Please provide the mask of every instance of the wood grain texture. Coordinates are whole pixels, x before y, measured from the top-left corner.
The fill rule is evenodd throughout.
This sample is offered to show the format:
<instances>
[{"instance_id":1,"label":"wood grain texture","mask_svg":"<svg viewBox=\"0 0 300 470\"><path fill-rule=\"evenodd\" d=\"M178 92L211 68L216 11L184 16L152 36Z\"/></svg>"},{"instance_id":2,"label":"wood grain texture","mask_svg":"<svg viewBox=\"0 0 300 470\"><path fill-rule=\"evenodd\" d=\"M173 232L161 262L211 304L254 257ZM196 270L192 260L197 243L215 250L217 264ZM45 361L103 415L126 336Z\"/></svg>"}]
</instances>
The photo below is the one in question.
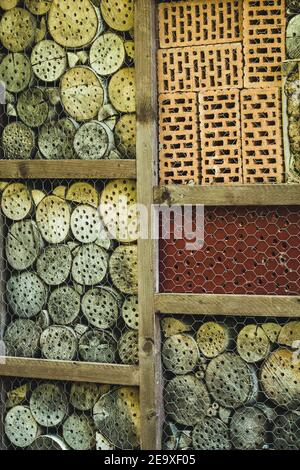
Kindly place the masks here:
<instances>
[{"instance_id":1,"label":"wood grain texture","mask_svg":"<svg viewBox=\"0 0 300 470\"><path fill-rule=\"evenodd\" d=\"M118 385L128 385L135 386L139 385L139 374L138 367L132 366L78 362L60 361L56 361L41 359L21 358L5 357L7 358L0 357L0 376L5 376L29 378L57 380L85 382Z\"/></svg>"},{"instance_id":2,"label":"wood grain texture","mask_svg":"<svg viewBox=\"0 0 300 470\"><path fill-rule=\"evenodd\" d=\"M136 176L136 160L109 160L89 161L71 160L35 161L31 160L25 161L6 161L4 160L0 162L0 179L12 179L16 178L21 179L49 178L54 179L73 178L71 179L94 178L108 179L121 178L130 178L134 179Z\"/></svg>"},{"instance_id":3,"label":"wood grain texture","mask_svg":"<svg viewBox=\"0 0 300 470\"><path fill-rule=\"evenodd\" d=\"M5 276L4 247L4 219L2 214L0 214L0 341L2 341L6 320L6 316L5 291ZM6 390L7 387L6 380L0 380L0 450L6 449L4 437L5 436L4 425L5 402Z\"/></svg>"},{"instance_id":4,"label":"wood grain texture","mask_svg":"<svg viewBox=\"0 0 300 470\"><path fill-rule=\"evenodd\" d=\"M214 315L215 316L221 315L242 316L271 317L298 317L300 314L300 296L276 296L254 295L225 295L195 294L156 294L155 299L155 307L157 312L164 314Z\"/></svg>"},{"instance_id":5,"label":"wood grain texture","mask_svg":"<svg viewBox=\"0 0 300 470\"><path fill-rule=\"evenodd\" d=\"M215 206L227 206L274 205L300 205L300 184L275 184L273 185L267 184L264 185L222 186L200 186L174 185L158 187L154 187L154 203L159 204L165 203L172 205L188 204L193 205L199 204Z\"/></svg>"}]
</instances>

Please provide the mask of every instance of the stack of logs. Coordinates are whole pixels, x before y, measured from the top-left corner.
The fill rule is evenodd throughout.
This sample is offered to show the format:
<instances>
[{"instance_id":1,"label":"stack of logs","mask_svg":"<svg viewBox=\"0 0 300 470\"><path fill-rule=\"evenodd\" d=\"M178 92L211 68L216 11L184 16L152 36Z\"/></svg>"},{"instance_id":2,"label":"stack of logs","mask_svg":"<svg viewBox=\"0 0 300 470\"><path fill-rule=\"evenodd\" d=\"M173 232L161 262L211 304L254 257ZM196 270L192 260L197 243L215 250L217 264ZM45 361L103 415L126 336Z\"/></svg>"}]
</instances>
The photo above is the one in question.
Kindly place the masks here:
<instances>
[{"instance_id":1,"label":"stack of logs","mask_svg":"<svg viewBox=\"0 0 300 470\"><path fill-rule=\"evenodd\" d=\"M5 433L8 440L9 447L33 450L111 450L118 448L129 450L138 448L140 437L140 413L138 389L134 387L119 387L86 383L71 383L64 384L53 382L39 383L25 382L16 387L11 386L6 395Z\"/></svg>"},{"instance_id":2,"label":"stack of logs","mask_svg":"<svg viewBox=\"0 0 300 470\"><path fill-rule=\"evenodd\" d=\"M136 128L135 105L134 48L133 34L134 16L134 4L133 0L78 0L24 0L0 0L0 77L6 88L6 123L2 135L2 159L72 159L76 158L89 160L100 159L135 158L135 144Z\"/></svg>"},{"instance_id":3,"label":"stack of logs","mask_svg":"<svg viewBox=\"0 0 300 470\"><path fill-rule=\"evenodd\" d=\"M137 222L135 209L136 193L136 182L129 180L113 180L109 183L97 186L87 182L78 182L69 185L63 184L49 188L47 194L43 187L29 186L22 183L1 183L1 208L6 221L6 230L4 247L7 264L5 301L7 305L7 325L4 335L7 356L38 357L55 360L80 360L88 362L138 364L137 247ZM126 221L122 216L122 211L131 218Z\"/></svg>"},{"instance_id":4,"label":"stack of logs","mask_svg":"<svg viewBox=\"0 0 300 470\"><path fill-rule=\"evenodd\" d=\"M264 322L253 319L251 323L237 320L194 322L168 317L162 319L163 338L162 359L165 369L166 383L164 391L165 412L167 418L164 443L165 449L191 449L202 450L225 449L300 449L300 360L299 355L300 321L280 322Z\"/></svg>"}]
</instances>

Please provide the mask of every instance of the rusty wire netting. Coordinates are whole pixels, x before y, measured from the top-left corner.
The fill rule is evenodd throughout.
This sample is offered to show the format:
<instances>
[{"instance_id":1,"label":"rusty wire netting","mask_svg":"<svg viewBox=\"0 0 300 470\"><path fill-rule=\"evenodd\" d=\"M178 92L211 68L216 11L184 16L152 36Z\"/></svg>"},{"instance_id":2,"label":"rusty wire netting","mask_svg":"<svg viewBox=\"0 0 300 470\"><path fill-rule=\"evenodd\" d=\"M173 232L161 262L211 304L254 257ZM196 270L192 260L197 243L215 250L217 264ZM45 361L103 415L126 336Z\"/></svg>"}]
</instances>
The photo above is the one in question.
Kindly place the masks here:
<instances>
[{"instance_id":1,"label":"rusty wire netting","mask_svg":"<svg viewBox=\"0 0 300 470\"><path fill-rule=\"evenodd\" d=\"M39 181L25 182L2 182L0 195L1 203L1 246L3 250L0 254L2 292L0 297L2 325L5 351L7 356L34 357L57 360L77 360L102 363L120 363L133 365L138 363L138 333L136 215L134 207L136 199L136 182L131 180L93 181ZM117 219L116 206L120 211L128 209L128 225Z\"/></svg>"},{"instance_id":2,"label":"rusty wire netting","mask_svg":"<svg viewBox=\"0 0 300 470\"><path fill-rule=\"evenodd\" d=\"M92 2L88 0L55 0L51 1L29 0L2 0L0 4L0 80L4 85L1 98L5 104L2 110L1 159L81 159L86 160L135 158L135 138L136 132L134 50L133 28L134 22L134 0L97 0Z\"/></svg>"},{"instance_id":3,"label":"rusty wire netting","mask_svg":"<svg viewBox=\"0 0 300 470\"><path fill-rule=\"evenodd\" d=\"M220 450L237 449L242 450L265 449L294 450L300 448L300 425L299 408L300 386L300 364L299 354L300 322L285 319L261 317L257 318L196 316L166 316L161 319L162 337L162 357L164 381L163 387L165 419L163 435L163 448L170 450Z\"/></svg>"},{"instance_id":4,"label":"rusty wire netting","mask_svg":"<svg viewBox=\"0 0 300 470\"><path fill-rule=\"evenodd\" d=\"M103 385L91 383L63 382L9 378L1 381L1 397L4 409L3 422L4 431L0 438L1 448L11 449L44 450L105 450L122 449L127 450L139 448L140 430L140 413L138 388Z\"/></svg>"}]
</instances>

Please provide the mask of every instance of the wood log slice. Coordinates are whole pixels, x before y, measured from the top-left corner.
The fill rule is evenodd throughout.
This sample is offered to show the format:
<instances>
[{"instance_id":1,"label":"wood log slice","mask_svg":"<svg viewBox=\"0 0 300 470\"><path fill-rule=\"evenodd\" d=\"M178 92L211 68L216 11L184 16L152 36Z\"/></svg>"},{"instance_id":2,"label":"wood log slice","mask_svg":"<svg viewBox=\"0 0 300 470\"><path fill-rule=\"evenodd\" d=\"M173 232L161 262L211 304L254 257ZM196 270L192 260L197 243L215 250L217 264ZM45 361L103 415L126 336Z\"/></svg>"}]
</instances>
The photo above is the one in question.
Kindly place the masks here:
<instances>
[{"instance_id":1,"label":"wood log slice","mask_svg":"<svg viewBox=\"0 0 300 470\"><path fill-rule=\"evenodd\" d=\"M135 86L135 72L134 68L123 68L114 74L109 82L108 91L109 96L111 103L115 108L117 110L123 113L134 113L136 109Z\"/></svg>"},{"instance_id":2,"label":"wood log slice","mask_svg":"<svg viewBox=\"0 0 300 470\"><path fill-rule=\"evenodd\" d=\"M118 111L109 103L103 105L98 114L98 121L105 123L112 131L115 128L119 115Z\"/></svg>"},{"instance_id":3,"label":"wood log slice","mask_svg":"<svg viewBox=\"0 0 300 470\"><path fill-rule=\"evenodd\" d=\"M58 385L49 383L43 383L35 388L32 393L30 399L30 409L33 416L37 423L46 428L58 426L62 423L68 412L68 399L62 387Z\"/></svg>"},{"instance_id":4,"label":"wood log slice","mask_svg":"<svg viewBox=\"0 0 300 470\"><path fill-rule=\"evenodd\" d=\"M22 183L10 183L5 189L2 194L1 203L1 208L3 213L5 217L14 221L19 221L23 219L29 215L31 211L32 207L32 201L31 197L30 192L26 186Z\"/></svg>"},{"instance_id":5,"label":"wood log slice","mask_svg":"<svg viewBox=\"0 0 300 470\"><path fill-rule=\"evenodd\" d=\"M22 406L17 406L8 411L5 417L5 433L10 442L15 446L20 448L24 448L32 444L38 436L40 432L40 428L33 417L29 408Z\"/></svg>"},{"instance_id":6,"label":"wood log slice","mask_svg":"<svg viewBox=\"0 0 300 470\"><path fill-rule=\"evenodd\" d=\"M169 381L166 385L164 395L165 411L169 418L179 424L187 426L194 426L202 416L207 414L207 412L211 405L211 400L205 384L192 375L184 375L182 376L177 376Z\"/></svg>"},{"instance_id":7,"label":"wood log slice","mask_svg":"<svg viewBox=\"0 0 300 470\"><path fill-rule=\"evenodd\" d=\"M136 114L123 114L120 118L115 127L116 144L118 149L125 158L129 158L136 159Z\"/></svg>"},{"instance_id":8,"label":"wood log slice","mask_svg":"<svg viewBox=\"0 0 300 470\"><path fill-rule=\"evenodd\" d=\"M17 121L16 122L12 122L5 126L2 135L2 140L3 158L10 159L27 160L31 158L35 149L35 136L32 130L21 122Z\"/></svg>"},{"instance_id":9,"label":"wood log slice","mask_svg":"<svg viewBox=\"0 0 300 470\"><path fill-rule=\"evenodd\" d=\"M272 431L273 437L274 446L276 450L300 450L300 417L296 414L291 412L287 412L283 414L276 417L274 424L274 427Z\"/></svg>"},{"instance_id":10,"label":"wood log slice","mask_svg":"<svg viewBox=\"0 0 300 470\"><path fill-rule=\"evenodd\" d=\"M9 307L16 316L23 318L31 318L40 313L47 301L47 290L45 285L39 277L34 272L25 271L19 274L13 274L7 283L7 287L6 294Z\"/></svg>"},{"instance_id":11,"label":"wood log slice","mask_svg":"<svg viewBox=\"0 0 300 470\"><path fill-rule=\"evenodd\" d=\"M46 193L44 191L37 189L33 189L32 191L31 189L31 194L33 202L35 207L37 207L40 202L46 197Z\"/></svg>"},{"instance_id":12,"label":"wood log slice","mask_svg":"<svg viewBox=\"0 0 300 470\"><path fill-rule=\"evenodd\" d=\"M93 416L96 427L111 444L120 449L137 449L140 445L140 412L139 393L137 388L133 387L122 387L106 394L101 397L96 404L93 411Z\"/></svg>"},{"instance_id":13,"label":"wood log slice","mask_svg":"<svg viewBox=\"0 0 300 470\"><path fill-rule=\"evenodd\" d=\"M182 334L178 334L170 337L165 340L163 344L162 353L162 357L163 363L166 369L178 375L186 374L192 372L195 368L199 360L199 352L197 344L195 340L190 336Z\"/></svg>"},{"instance_id":14,"label":"wood log slice","mask_svg":"<svg viewBox=\"0 0 300 470\"><path fill-rule=\"evenodd\" d=\"M93 69L98 75L105 76L112 75L121 68L125 60L125 53L124 42L122 38L116 34L111 32L107 32L98 37L91 46L89 58L90 64Z\"/></svg>"},{"instance_id":15,"label":"wood log slice","mask_svg":"<svg viewBox=\"0 0 300 470\"><path fill-rule=\"evenodd\" d=\"M76 182L71 185L68 190L66 196L66 200L76 203L81 204L88 204L93 207L98 208L99 198L98 193L96 189L92 184L85 182Z\"/></svg>"},{"instance_id":16,"label":"wood log slice","mask_svg":"<svg viewBox=\"0 0 300 470\"><path fill-rule=\"evenodd\" d=\"M95 242L99 237L101 231L102 223L100 217L99 211L95 208L89 205L80 205L73 210L71 217L71 229L75 239L82 243L87 244Z\"/></svg>"},{"instance_id":17,"label":"wood log slice","mask_svg":"<svg viewBox=\"0 0 300 470\"><path fill-rule=\"evenodd\" d=\"M69 69L64 75L61 80L60 85L61 100L66 112L74 119L80 122L96 118L100 109L104 102L104 91L101 81L93 71L86 67L80 66Z\"/></svg>"},{"instance_id":18,"label":"wood log slice","mask_svg":"<svg viewBox=\"0 0 300 470\"><path fill-rule=\"evenodd\" d=\"M40 339L40 344L43 357L47 359L71 361L75 359L76 356L78 343L76 334L70 327L64 326L59 326L53 325L48 328L42 332Z\"/></svg>"},{"instance_id":19,"label":"wood log slice","mask_svg":"<svg viewBox=\"0 0 300 470\"><path fill-rule=\"evenodd\" d=\"M33 71L36 77L41 80L47 82L53 82L59 79L63 75L66 70L67 66L67 55L65 49L55 42L51 40L43 40L38 42L34 48L31 55L31 62Z\"/></svg>"},{"instance_id":20,"label":"wood log slice","mask_svg":"<svg viewBox=\"0 0 300 470\"><path fill-rule=\"evenodd\" d=\"M110 258L109 264L109 268L110 276L112 280L115 287L120 291L125 294L130 294L136 295L138 291L138 284L137 261L137 245L129 245L127 246L119 246L113 253Z\"/></svg>"},{"instance_id":21,"label":"wood log slice","mask_svg":"<svg viewBox=\"0 0 300 470\"><path fill-rule=\"evenodd\" d=\"M100 5L103 18L109 27L115 30L122 31L128 31L133 28L134 24L134 4L133 0L102 0Z\"/></svg>"},{"instance_id":22,"label":"wood log slice","mask_svg":"<svg viewBox=\"0 0 300 470\"><path fill-rule=\"evenodd\" d=\"M78 316L80 312L81 302L80 296L72 287L68 286L61 286L56 289L51 293L49 298L48 305L49 314L54 323L60 325L68 325L75 321Z\"/></svg>"},{"instance_id":23,"label":"wood log slice","mask_svg":"<svg viewBox=\"0 0 300 470\"><path fill-rule=\"evenodd\" d=\"M135 58L135 48L134 41L132 40L127 40L124 45L125 47L125 51L129 59L134 60Z\"/></svg>"},{"instance_id":24,"label":"wood log slice","mask_svg":"<svg viewBox=\"0 0 300 470\"><path fill-rule=\"evenodd\" d=\"M46 124L40 129L38 137L38 146L43 158L50 160L63 159L74 159L76 156L73 144L74 138L76 131L76 127L73 122L73 121L67 118L64 118L56 122L50 122Z\"/></svg>"},{"instance_id":25,"label":"wood log slice","mask_svg":"<svg viewBox=\"0 0 300 470\"><path fill-rule=\"evenodd\" d=\"M230 450L231 446L228 427L221 420L217 418L213 418L207 417L203 415L199 420L195 426L192 433L193 449L198 450Z\"/></svg>"},{"instance_id":26,"label":"wood log slice","mask_svg":"<svg viewBox=\"0 0 300 470\"><path fill-rule=\"evenodd\" d=\"M182 333L190 332L192 330L191 326L184 322L173 317L166 317L161 320L161 325L162 331L165 337L168 338L168 337Z\"/></svg>"},{"instance_id":27,"label":"wood log slice","mask_svg":"<svg viewBox=\"0 0 300 470\"><path fill-rule=\"evenodd\" d=\"M13 407L18 405L22 405L27 399L29 392L29 385L28 383L21 386L8 391L7 394L7 398L5 403L6 409L9 409Z\"/></svg>"},{"instance_id":28,"label":"wood log slice","mask_svg":"<svg viewBox=\"0 0 300 470\"><path fill-rule=\"evenodd\" d=\"M74 147L77 157L84 160L96 160L108 157L109 154L114 146L114 139L112 131L106 124L102 122L93 121L84 124L77 130L74 140Z\"/></svg>"},{"instance_id":29,"label":"wood log slice","mask_svg":"<svg viewBox=\"0 0 300 470\"><path fill-rule=\"evenodd\" d=\"M49 111L49 106L46 97L41 89L34 87L24 91L19 97L17 104L17 110L19 118L28 126L33 128L42 126L47 119Z\"/></svg>"},{"instance_id":30,"label":"wood log slice","mask_svg":"<svg viewBox=\"0 0 300 470\"><path fill-rule=\"evenodd\" d=\"M22 8L13 8L13 9L6 11L3 15L0 22L0 40L2 44L8 51L15 52L19 52L23 51L32 45L35 37L36 21L29 11Z\"/></svg>"},{"instance_id":31,"label":"wood log slice","mask_svg":"<svg viewBox=\"0 0 300 470\"><path fill-rule=\"evenodd\" d=\"M270 351L270 342L268 337L261 326L253 324L244 327L239 333L237 339L237 349L239 354L246 362L250 363L254 363L259 362L267 357Z\"/></svg>"},{"instance_id":32,"label":"wood log slice","mask_svg":"<svg viewBox=\"0 0 300 470\"><path fill-rule=\"evenodd\" d=\"M39 352L39 344L40 336L42 332L41 328L37 325L32 320L20 319L9 324L5 332L4 336L4 340L6 351L6 356L19 357L36 357Z\"/></svg>"},{"instance_id":33,"label":"wood log slice","mask_svg":"<svg viewBox=\"0 0 300 470\"><path fill-rule=\"evenodd\" d=\"M123 364L130 365L137 365L139 362L139 340L138 331L132 330L127 330L120 338L118 344L118 350L120 359Z\"/></svg>"},{"instance_id":34,"label":"wood log slice","mask_svg":"<svg viewBox=\"0 0 300 470\"><path fill-rule=\"evenodd\" d=\"M74 281L81 285L88 286L92 286L101 283L105 277L108 269L108 255L106 251L100 247L95 244L87 244L80 247L73 260L72 269L72 277Z\"/></svg>"},{"instance_id":35,"label":"wood log slice","mask_svg":"<svg viewBox=\"0 0 300 470\"><path fill-rule=\"evenodd\" d=\"M119 304L117 300L114 295L105 289L100 287L98 288L94 288L87 291L82 300L82 311L84 315L88 321L90 325L100 329L104 329L113 328L118 320L119 312Z\"/></svg>"},{"instance_id":36,"label":"wood log slice","mask_svg":"<svg viewBox=\"0 0 300 470\"><path fill-rule=\"evenodd\" d=\"M109 440L104 437L101 433L97 432L96 433L96 450L106 450L106 451L110 450L114 450L115 447L109 441Z\"/></svg>"},{"instance_id":37,"label":"wood log slice","mask_svg":"<svg viewBox=\"0 0 300 470\"><path fill-rule=\"evenodd\" d=\"M13 224L9 229L5 243L6 257L8 262L13 269L20 270L25 270L32 266L41 252L43 247L43 241L35 222L31 220L23 220Z\"/></svg>"},{"instance_id":38,"label":"wood log slice","mask_svg":"<svg viewBox=\"0 0 300 470\"><path fill-rule=\"evenodd\" d=\"M290 20L287 26L286 31L286 44L287 54L290 59L299 59L300 57L300 15L297 15L290 19Z\"/></svg>"},{"instance_id":39,"label":"wood log slice","mask_svg":"<svg viewBox=\"0 0 300 470\"><path fill-rule=\"evenodd\" d=\"M48 16L48 28L51 35L55 41L63 47L72 49L79 48L89 45L93 40L97 34L99 26L99 21L97 13L92 3L88 0L79 0L75 2L72 0L53 0Z\"/></svg>"},{"instance_id":40,"label":"wood log slice","mask_svg":"<svg viewBox=\"0 0 300 470\"><path fill-rule=\"evenodd\" d=\"M262 387L267 397L278 405L289 408L291 410L298 409L300 405L300 368L299 361L293 352L287 349L280 348L271 353L264 363L261 369L260 378Z\"/></svg>"},{"instance_id":41,"label":"wood log slice","mask_svg":"<svg viewBox=\"0 0 300 470\"><path fill-rule=\"evenodd\" d=\"M217 356L225 351L229 347L230 343L230 333L228 328L226 325L215 322L206 322L201 325L197 332L196 340L199 348L201 352L204 356L208 358L212 358Z\"/></svg>"},{"instance_id":42,"label":"wood log slice","mask_svg":"<svg viewBox=\"0 0 300 470\"><path fill-rule=\"evenodd\" d=\"M34 451L46 451L50 450L57 451L69 450L68 446L66 444L59 436L53 435L43 435L35 439L33 443L29 446L27 446L27 450Z\"/></svg>"},{"instance_id":43,"label":"wood log slice","mask_svg":"<svg viewBox=\"0 0 300 470\"><path fill-rule=\"evenodd\" d=\"M70 402L73 407L78 410L83 411L88 411L92 410L100 396L101 392L100 388L98 384L88 383L73 383L71 387L70 394Z\"/></svg>"},{"instance_id":44,"label":"wood log slice","mask_svg":"<svg viewBox=\"0 0 300 470\"><path fill-rule=\"evenodd\" d=\"M241 359L237 354L226 352L211 360L206 369L205 378L208 388L214 400L222 406L229 408L237 408L243 405L250 404L257 398L258 386L258 382L256 374L253 368Z\"/></svg>"},{"instance_id":45,"label":"wood log slice","mask_svg":"<svg viewBox=\"0 0 300 470\"><path fill-rule=\"evenodd\" d=\"M42 310L42 311L38 316L36 319L36 325L40 327L42 331L43 330L44 330L50 326L50 318L47 310Z\"/></svg>"},{"instance_id":46,"label":"wood log slice","mask_svg":"<svg viewBox=\"0 0 300 470\"><path fill-rule=\"evenodd\" d=\"M51 6L52 0L25 0L25 4L28 10L33 14L38 16L40 15L44 15L49 11Z\"/></svg>"},{"instance_id":47,"label":"wood log slice","mask_svg":"<svg viewBox=\"0 0 300 470\"><path fill-rule=\"evenodd\" d=\"M19 1L20 0L0 0L0 8L2 8L4 10L9 10L16 7Z\"/></svg>"},{"instance_id":48,"label":"wood log slice","mask_svg":"<svg viewBox=\"0 0 300 470\"><path fill-rule=\"evenodd\" d=\"M113 336L108 333L104 331L98 330L91 330L86 333L80 338L79 343L79 354L82 360L87 362L104 363L116 363L117 344Z\"/></svg>"},{"instance_id":49,"label":"wood log slice","mask_svg":"<svg viewBox=\"0 0 300 470\"><path fill-rule=\"evenodd\" d=\"M70 209L68 203L64 200L56 196L46 196L38 206L36 212L36 221L41 234L46 241L51 244L56 244L64 242L68 237L70 229Z\"/></svg>"},{"instance_id":50,"label":"wood log slice","mask_svg":"<svg viewBox=\"0 0 300 470\"><path fill-rule=\"evenodd\" d=\"M262 323L261 327L267 336L270 342L272 343L276 343L281 330L281 326L279 324L272 322Z\"/></svg>"},{"instance_id":51,"label":"wood log slice","mask_svg":"<svg viewBox=\"0 0 300 470\"><path fill-rule=\"evenodd\" d=\"M36 266L37 272L41 279L48 285L52 286L56 286L61 284L67 280L69 276L71 271L72 259L71 251L67 245L54 245L52 246L48 246L44 251L38 258Z\"/></svg>"},{"instance_id":52,"label":"wood log slice","mask_svg":"<svg viewBox=\"0 0 300 470\"><path fill-rule=\"evenodd\" d=\"M262 411L255 407L244 407L235 411L230 422L230 432L231 440L235 448L241 450L249 450L262 449L267 442L268 432L268 420Z\"/></svg>"},{"instance_id":53,"label":"wood log slice","mask_svg":"<svg viewBox=\"0 0 300 470\"><path fill-rule=\"evenodd\" d=\"M127 297L122 306L121 312L123 320L128 327L132 329L137 330L139 329L139 318L138 297L136 296L131 296Z\"/></svg>"},{"instance_id":54,"label":"wood log slice","mask_svg":"<svg viewBox=\"0 0 300 470\"><path fill-rule=\"evenodd\" d=\"M6 91L13 93L18 93L26 89L29 85L31 81L32 75L32 70L31 66L30 61L26 55L19 53L10 53L3 58L0 64L0 80L4 82L6 87Z\"/></svg>"},{"instance_id":55,"label":"wood log slice","mask_svg":"<svg viewBox=\"0 0 300 470\"><path fill-rule=\"evenodd\" d=\"M300 343L300 321L291 321L282 326L278 339L278 343L282 345L292 347L296 349L299 349Z\"/></svg>"},{"instance_id":56,"label":"wood log slice","mask_svg":"<svg viewBox=\"0 0 300 470\"><path fill-rule=\"evenodd\" d=\"M74 450L92 450L95 446L95 429L93 421L89 416L73 414L69 416L63 424L63 437L66 443Z\"/></svg>"}]
</instances>

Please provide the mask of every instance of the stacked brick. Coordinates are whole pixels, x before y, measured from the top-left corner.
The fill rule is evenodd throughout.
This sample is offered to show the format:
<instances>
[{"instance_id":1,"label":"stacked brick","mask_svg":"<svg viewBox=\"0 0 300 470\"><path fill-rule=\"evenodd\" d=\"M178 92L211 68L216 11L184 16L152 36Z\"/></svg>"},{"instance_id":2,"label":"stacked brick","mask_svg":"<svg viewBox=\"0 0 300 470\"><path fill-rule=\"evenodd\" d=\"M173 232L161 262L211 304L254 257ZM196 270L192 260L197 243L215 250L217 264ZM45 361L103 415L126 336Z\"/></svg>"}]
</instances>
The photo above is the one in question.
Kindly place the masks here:
<instances>
[{"instance_id":1,"label":"stacked brick","mask_svg":"<svg viewBox=\"0 0 300 470\"><path fill-rule=\"evenodd\" d=\"M160 150L160 179L162 184L204 184L281 183L284 178L283 152L281 118L281 100L279 88L281 84L281 65L285 55L285 9L284 0L192 0L176 1L159 3L158 10L159 34L158 67Z\"/></svg>"}]
</instances>

